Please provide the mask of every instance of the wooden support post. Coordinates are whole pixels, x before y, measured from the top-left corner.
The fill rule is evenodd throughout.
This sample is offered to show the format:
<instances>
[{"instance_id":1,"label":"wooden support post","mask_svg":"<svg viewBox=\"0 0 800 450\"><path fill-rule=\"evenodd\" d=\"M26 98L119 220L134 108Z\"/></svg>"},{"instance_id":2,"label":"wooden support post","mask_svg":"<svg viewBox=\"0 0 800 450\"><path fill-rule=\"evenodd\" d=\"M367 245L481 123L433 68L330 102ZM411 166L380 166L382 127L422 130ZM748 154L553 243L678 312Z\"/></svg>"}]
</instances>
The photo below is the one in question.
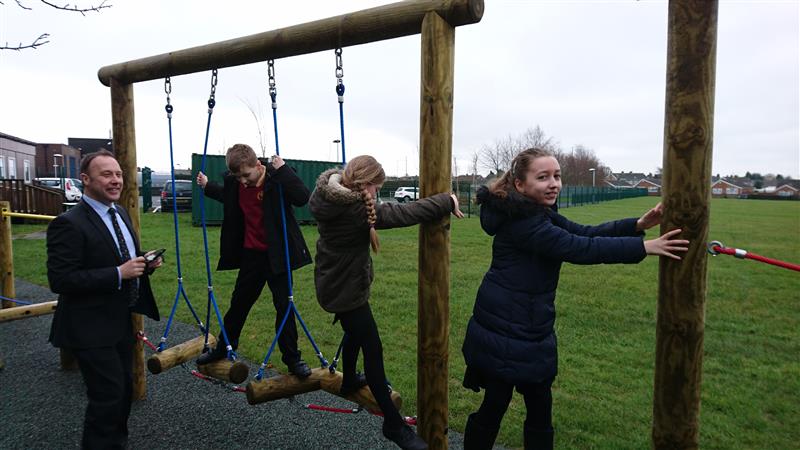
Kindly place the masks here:
<instances>
[{"instance_id":1,"label":"wooden support post","mask_svg":"<svg viewBox=\"0 0 800 450\"><path fill-rule=\"evenodd\" d=\"M11 218L4 215L11 212L10 201L0 201L0 294L7 298L15 298L16 295L15 288L13 262L13 252L11 226ZM12 302L4 300L0 303L2 308L11 308L16 305Z\"/></svg>"},{"instance_id":2,"label":"wooden support post","mask_svg":"<svg viewBox=\"0 0 800 450\"><path fill-rule=\"evenodd\" d=\"M673 0L669 3L668 36L668 54L663 172L663 199L665 216L661 226L662 233L675 228L683 229L681 237L692 242L682 261L660 258L652 439L653 449L698 449L701 375L702 371L705 301L707 277L707 256L705 246L708 236L712 158L718 1L714 0Z\"/></svg>"},{"instance_id":3,"label":"wooden support post","mask_svg":"<svg viewBox=\"0 0 800 450\"><path fill-rule=\"evenodd\" d=\"M37 303L29 305L17 306L0 310L0 323L6 322L54 313L58 302L56 301L49 301L51 302Z\"/></svg>"},{"instance_id":4,"label":"wooden support post","mask_svg":"<svg viewBox=\"0 0 800 450\"><path fill-rule=\"evenodd\" d=\"M138 195L135 132L133 84L119 83L116 79L110 79L113 143L114 152L123 172L123 187L119 204L127 209L131 219L134 233L140 239L140 220L138 204ZM146 389L144 347L143 342L137 339L134 344L133 361L133 391L132 398L137 401L146 398ZM144 330L144 318L138 314L130 314L134 333Z\"/></svg>"},{"instance_id":5,"label":"wooden support post","mask_svg":"<svg viewBox=\"0 0 800 450\"><path fill-rule=\"evenodd\" d=\"M419 229L418 344L418 432L431 449L446 449L448 445L447 435L448 419L448 362L450 258L449 235L450 218L446 217L438 221L421 225ZM455 28L435 13L428 13L423 21L421 33L421 103L420 126L420 189L422 198L441 192L450 192L452 143L454 73L454 50Z\"/></svg>"},{"instance_id":6,"label":"wooden support post","mask_svg":"<svg viewBox=\"0 0 800 450\"><path fill-rule=\"evenodd\" d=\"M174 346L167 348L160 352L152 354L147 361L147 368L153 374L159 374L176 366L194 359L198 357L202 352L205 342L205 335L200 335L190 340ZM216 337L210 334L208 338L209 347L213 349L216 345Z\"/></svg>"}]
</instances>

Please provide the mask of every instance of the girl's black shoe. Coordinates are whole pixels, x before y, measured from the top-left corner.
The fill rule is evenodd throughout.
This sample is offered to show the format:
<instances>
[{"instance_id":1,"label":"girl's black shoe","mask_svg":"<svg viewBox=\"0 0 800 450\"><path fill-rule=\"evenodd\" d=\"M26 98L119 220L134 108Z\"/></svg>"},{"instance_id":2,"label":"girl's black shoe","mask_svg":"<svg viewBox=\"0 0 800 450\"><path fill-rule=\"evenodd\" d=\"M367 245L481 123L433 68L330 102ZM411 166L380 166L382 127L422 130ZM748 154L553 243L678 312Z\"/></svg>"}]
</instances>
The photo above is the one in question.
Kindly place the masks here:
<instances>
[{"instance_id":1,"label":"girl's black shoe","mask_svg":"<svg viewBox=\"0 0 800 450\"><path fill-rule=\"evenodd\" d=\"M340 396L346 396L356 392L368 384L366 377L361 372L356 373L354 378L350 377L344 377L342 384L340 388Z\"/></svg>"},{"instance_id":2,"label":"girl's black shoe","mask_svg":"<svg viewBox=\"0 0 800 450\"><path fill-rule=\"evenodd\" d=\"M408 425L403 424L399 430L393 430L389 429L384 426L382 430L384 436L395 443L403 450L427 450L428 446L423 439L418 436Z\"/></svg>"}]
</instances>

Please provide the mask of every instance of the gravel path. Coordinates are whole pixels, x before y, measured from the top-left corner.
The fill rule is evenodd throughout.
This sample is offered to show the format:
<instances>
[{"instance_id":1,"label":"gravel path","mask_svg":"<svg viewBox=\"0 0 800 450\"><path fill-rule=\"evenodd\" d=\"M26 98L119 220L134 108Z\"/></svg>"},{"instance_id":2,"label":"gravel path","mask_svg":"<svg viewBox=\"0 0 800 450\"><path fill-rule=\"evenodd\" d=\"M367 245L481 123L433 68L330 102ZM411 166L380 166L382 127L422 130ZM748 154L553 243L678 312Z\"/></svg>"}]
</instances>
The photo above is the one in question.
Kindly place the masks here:
<instances>
[{"instance_id":1,"label":"gravel path","mask_svg":"<svg viewBox=\"0 0 800 450\"><path fill-rule=\"evenodd\" d=\"M302 406L311 403L348 408L354 404L322 391L304 394L291 400L280 400L254 406L247 405L245 395L193 377L185 369L178 367L159 375L147 374L147 400L133 403L129 425L130 435L129 446L133 449L228 449L236 448L268 449L391 449L397 447L383 437L380 431L382 420L365 412L354 414L339 414L308 410ZM59 352L47 342L51 320L49 315L0 324L0 379L0 449L64 449L79 448L86 397L82 379L78 371L61 371L59 365ZM56 296L47 289L16 279L17 298L35 302L54 300ZM170 333L170 342L177 343L196 336L195 329L187 324L175 323ZM463 447L461 434L450 431L450 448L459 449ZM258 364L249 363L253 375ZM162 329L163 323L149 329Z\"/></svg>"}]
</instances>

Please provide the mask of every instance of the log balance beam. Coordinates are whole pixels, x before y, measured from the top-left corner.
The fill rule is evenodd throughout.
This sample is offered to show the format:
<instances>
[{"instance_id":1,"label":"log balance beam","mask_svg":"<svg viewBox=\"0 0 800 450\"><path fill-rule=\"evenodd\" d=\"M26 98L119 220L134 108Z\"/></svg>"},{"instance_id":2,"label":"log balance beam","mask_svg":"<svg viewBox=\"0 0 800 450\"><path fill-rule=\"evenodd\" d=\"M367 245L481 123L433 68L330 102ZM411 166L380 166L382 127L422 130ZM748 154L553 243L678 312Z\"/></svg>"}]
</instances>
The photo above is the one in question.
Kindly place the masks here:
<instances>
[{"instance_id":1,"label":"log balance beam","mask_svg":"<svg viewBox=\"0 0 800 450\"><path fill-rule=\"evenodd\" d=\"M58 302L56 301L49 301L51 302L46 302L8 308L0 309L0 323L6 322L54 313Z\"/></svg>"},{"instance_id":2,"label":"log balance beam","mask_svg":"<svg viewBox=\"0 0 800 450\"><path fill-rule=\"evenodd\" d=\"M158 374L181 364L195 359L201 354L204 347L205 336L201 335L195 338L152 355L147 361L148 370L153 374ZM198 365L198 371L204 375L238 384L246 380L249 374L249 367L241 361L231 361L227 359L223 359L204 365ZM216 337L209 334L209 347L216 347Z\"/></svg>"},{"instance_id":3,"label":"log balance beam","mask_svg":"<svg viewBox=\"0 0 800 450\"><path fill-rule=\"evenodd\" d=\"M321 389L331 394L336 395L356 403L373 412L380 412L380 408L377 403L368 386L364 386L359 390L346 396L340 396L340 390L343 378L342 373L337 371L332 374L328 368L313 368L310 376L305 379L301 379L293 375L281 375L248 383L246 387L247 402L252 405L297 395ZM391 398L399 411L402 406L402 399L398 391L392 391Z\"/></svg>"}]
</instances>

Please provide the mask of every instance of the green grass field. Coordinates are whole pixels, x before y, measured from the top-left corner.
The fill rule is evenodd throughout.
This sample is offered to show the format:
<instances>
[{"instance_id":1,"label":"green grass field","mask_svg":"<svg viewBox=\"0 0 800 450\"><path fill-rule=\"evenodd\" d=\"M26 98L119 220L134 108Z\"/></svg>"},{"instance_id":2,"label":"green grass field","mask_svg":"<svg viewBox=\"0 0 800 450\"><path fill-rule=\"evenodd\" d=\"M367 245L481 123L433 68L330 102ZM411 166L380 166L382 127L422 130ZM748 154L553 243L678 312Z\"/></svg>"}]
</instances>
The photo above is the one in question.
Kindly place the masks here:
<instances>
[{"instance_id":1,"label":"green grass field","mask_svg":"<svg viewBox=\"0 0 800 450\"><path fill-rule=\"evenodd\" d=\"M554 387L554 422L557 448L648 449L652 411L658 260L652 257L637 265L564 266L557 298L560 371ZM800 437L800 417L797 413L800 389L800 273L723 255L709 259L701 412L701 447L720 449L742 448L765 449L797 448ZM416 413L417 228L381 231L382 252L374 257L376 274L371 303L382 335L388 376L404 398L404 413ZM450 364L450 425L462 432L467 415L477 408L482 396L460 387L464 366L460 348L476 292L491 257L491 239L481 231L477 218L452 221ZM800 202L714 199L709 238L770 257L800 263ZM168 315L175 295L175 257L171 214L149 214L141 216L144 248L168 247L166 266L154 277L154 288L163 316ZM295 301L326 357L332 358L341 337L341 328L316 304L311 265L295 272ZM184 281L193 304L205 314L206 282L201 229L190 227L190 214L180 214ZM267 297L255 305L243 332L240 353L252 361L261 361L273 336L274 308ZM562 210L563 214L577 222L591 224L623 217L638 216L656 203L654 198L637 198ZM46 286L44 241L16 239L14 244L16 276ZM516 394L497 443L512 447L522 446L523 401ZM227 308L236 272L213 272L216 297L223 311ZM209 228L212 265L217 264L219 228ZM317 233L314 227L302 227L310 249L314 250ZM308 363L317 363L307 339L301 338L301 347ZM14 225L15 236L43 229L38 225ZM193 321L184 304L178 307L180 321ZM164 328L147 330L151 338L158 338Z\"/></svg>"}]
</instances>

